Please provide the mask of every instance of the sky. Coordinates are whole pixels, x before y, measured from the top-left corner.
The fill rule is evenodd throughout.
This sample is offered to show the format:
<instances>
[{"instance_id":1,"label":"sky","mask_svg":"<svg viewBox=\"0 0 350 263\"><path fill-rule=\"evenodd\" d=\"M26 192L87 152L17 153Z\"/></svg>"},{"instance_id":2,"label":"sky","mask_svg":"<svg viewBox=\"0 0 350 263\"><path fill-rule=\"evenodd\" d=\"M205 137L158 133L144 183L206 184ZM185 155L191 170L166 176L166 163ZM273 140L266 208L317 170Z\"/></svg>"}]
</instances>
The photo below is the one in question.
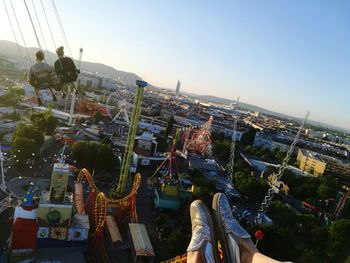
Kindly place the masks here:
<instances>
[{"instance_id":1,"label":"sky","mask_svg":"<svg viewBox=\"0 0 350 263\"><path fill-rule=\"evenodd\" d=\"M60 0L55 2L73 55L77 59L80 46L84 48L83 60L107 64L117 69L135 73L153 85L175 89L177 80L181 80L181 89L203 95L213 95L229 99L234 99L239 96L241 101L293 116L304 117L306 111L310 111L310 119L315 120L350 129L350 1L346 0L284 0L215 1L209 0L105 0L95 1L89 0L79 1ZM12 0L26 41L28 46L38 46L23 1L19 0ZM56 46L64 44L50 0L41 0L48 15ZM41 5L40 0L32 0L35 5L43 32L44 38L39 34L41 45L45 41L49 50L54 50L54 45L49 33ZM0 39L15 41L2 2L0 13ZM39 31L31 0L26 1ZM17 37L22 45L18 29L16 28ZM10 0L4 0L10 10ZM11 22L15 24L13 13Z\"/></svg>"}]
</instances>

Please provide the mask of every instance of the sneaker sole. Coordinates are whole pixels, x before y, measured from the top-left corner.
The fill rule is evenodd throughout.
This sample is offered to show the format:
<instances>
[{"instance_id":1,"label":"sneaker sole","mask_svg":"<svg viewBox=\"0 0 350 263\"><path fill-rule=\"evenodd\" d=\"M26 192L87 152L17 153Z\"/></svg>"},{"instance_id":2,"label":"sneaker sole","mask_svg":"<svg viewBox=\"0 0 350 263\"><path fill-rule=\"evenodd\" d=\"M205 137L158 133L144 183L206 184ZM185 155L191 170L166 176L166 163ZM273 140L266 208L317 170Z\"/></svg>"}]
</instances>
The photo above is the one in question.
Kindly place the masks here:
<instances>
[{"instance_id":1,"label":"sneaker sole","mask_svg":"<svg viewBox=\"0 0 350 263\"><path fill-rule=\"evenodd\" d=\"M217 243L218 242L217 239L216 234L214 220L213 222L212 216L209 210L205 204L205 203L200 200L199 204L203 207L203 209L205 212L208 219L208 221L211 231L213 239L212 241L214 258L215 262L221 262L218 254Z\"/></svg>"},{"instance_id":2,"label":"sneaker sole","mask_svg":"<svg viewBox=\"0 0 350 263\"><path fill-rule=\"evenodd\" d=\"M223 253L224 263L240 263L239 248L237 242L233 245L235 245L234 250L236 251L236 255L231 255L231 251L228 246L229 242L227 234L225 232L221 218L219 210L219 201L220 197L224 194L220 193L216 193L213 198L212 205L212 207L214 211L214 219L215 217L216 228L218 231L219 240L221 241L221 246L223 250ZM236 257L238 252L238 258Z\"/></svg>"}]
</instances>

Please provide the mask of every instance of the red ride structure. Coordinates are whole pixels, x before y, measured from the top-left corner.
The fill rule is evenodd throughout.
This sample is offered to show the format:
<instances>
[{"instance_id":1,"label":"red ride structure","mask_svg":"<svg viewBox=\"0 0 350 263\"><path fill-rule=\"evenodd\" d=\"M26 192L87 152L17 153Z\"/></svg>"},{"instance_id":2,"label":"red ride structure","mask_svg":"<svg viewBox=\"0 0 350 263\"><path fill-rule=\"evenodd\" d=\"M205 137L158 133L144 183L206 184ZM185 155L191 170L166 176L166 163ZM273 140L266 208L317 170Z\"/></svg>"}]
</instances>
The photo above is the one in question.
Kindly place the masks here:
<instances>
[{"instance_id":1,"label":"red ride structure","mask_svg":"<svg viewBox=\"0 0 350 263\"><path fill-rule=\"evenodd\" d=\"M188 152L194 152L203 155L210 155L212 152L211 128L213 118L211 115L209 119L204 125L197 127L193 127L183 128L181 131L181 136L182 150L183 154L187 155Z\"/></svg>"},{"instance_id":2,"label":"red ride structure","mask_svg":"<svg viewBox=\"0 0 350 263\"><path fill-rule=\"evenodd\" d=\"M90 255L96 255L96 250L101 257L103 262L109 262L105 251L104 240L104 232L106 224L107 208L113 208L113 215L117 223L119 223L126 219L130 219L132 223L137 223L136 201L137 193L141 180L141 176L137 173L134 178L132 188L129 194L122 198L118 199L107 197L103 192L99 191L95 184L91 175L87 169L83 169L79 172L75 186L75 201L77 208L77 213L84 213L85 210L88 215L93 233L90 244ZM85 201L84 201L82 180L87 181L91 190Z\"/></svg>"}]
</instances>

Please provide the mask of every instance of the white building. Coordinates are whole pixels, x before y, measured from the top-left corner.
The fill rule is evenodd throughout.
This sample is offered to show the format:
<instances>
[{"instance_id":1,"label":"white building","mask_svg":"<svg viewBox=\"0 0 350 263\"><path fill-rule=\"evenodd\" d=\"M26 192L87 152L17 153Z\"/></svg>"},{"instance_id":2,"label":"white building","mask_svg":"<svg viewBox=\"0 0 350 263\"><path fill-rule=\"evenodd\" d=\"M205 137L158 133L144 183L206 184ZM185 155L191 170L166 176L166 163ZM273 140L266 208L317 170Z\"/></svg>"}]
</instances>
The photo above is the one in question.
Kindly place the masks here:
<instances>
[{"instance_id":1,"label":"white building","mask_svg":"<svg viewBox=\"0 0 350 263\"><path fill-rule=\"evenodd\" d=\"M79 87L80 85L90 88L88 87L93 87L97 88L100 87L101 82L101 78L98 76L93 74L81 73L78 78L77 83Z\"/></svg>"},{"instance_id":2,"label":"white building","mask_svg":"<svg viewBox=\"0 0 350 263\"><path fill-rule=\"evenodd\" d=\"M282 151L286 152L289 150L290 146L290 142L277 137L272 134L257 132L255 136L254 142L253 146L256 147L269 149L271 151L278 149Z\"/></svg>"},{"instance_id":3,"label":"white building","mask_svg":"<svg viewBox=\"0 0 350 263\"><path fill-rule=\"evenodd\" d=\"M118 87L118 85L116 81L112 79L103 77L101 83L101 87L107 89L112 90L116 90Z\"/></svg>"}]
</instances>

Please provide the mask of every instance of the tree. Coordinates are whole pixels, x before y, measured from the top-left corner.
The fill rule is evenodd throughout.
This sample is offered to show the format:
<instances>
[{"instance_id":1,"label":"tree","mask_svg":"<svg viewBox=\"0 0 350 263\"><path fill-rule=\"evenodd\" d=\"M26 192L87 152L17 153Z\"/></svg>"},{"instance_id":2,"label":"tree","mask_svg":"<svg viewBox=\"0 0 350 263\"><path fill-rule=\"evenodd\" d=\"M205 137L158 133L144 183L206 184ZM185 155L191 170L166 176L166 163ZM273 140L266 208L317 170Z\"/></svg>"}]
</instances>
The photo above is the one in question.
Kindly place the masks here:
<instances>
[{"instance_id":1,"label":"tree","mask_svg":"<svg viewBox=\"0 0 350 263\"><path fill-rule=\"evenodd\" d=\"M25 138L33 139L36 145L38 150L40 149L44 142L44 136L42 132L35 127L31 125L19 124L16 128L15 132L14 133L13 140L14 142L16 138L24 137Z\"/></svg>"},{"instance_id":2,"label":"tree","mask_svg":"<svg viewBox=\"0 0 350 263\"><path fill-rule=\"evenodd\" d=\"M173 128L174 122L174 118L175 117L171 116L168 122L165 133L165 137L169 137L168 136L171 132Z\"/></svg>"},{"instance_id":3,"label":"tree","mask_svg":"<svg viewBox=\"0 0 350 263\"><path fill-rule=\"evenodd\" d=\"M321 257L319 258L325 258L326 254L325 254L328 244L329 239L329 235L328 230L323 227L318 225L314 225L311 229L310 235L310 240L312 245L312 249Z\"/></svg>"},{"instance_id":4,"label":"tree","mask_svg":"<svg viewBox=\"0 0 350 263\"><path fill-rule=\"evenodd\" d=\"M303 250L301 255L297 260L298 263L316 263L321 262L320 259L320 258L314 251L309 249L304 249L306 250Z\"/></svg>"},{"instance_id":5,"label":"tree","mask_svg":"<svg viewBox=\"0 0 350 263\"><path fill-rule=\"evenodd\" d=\"M289 185L290 189L290 193L296 198L300 200L305 200L309 198L309 199L316 200L318 196L317 192L320 182L321 181L317 178L313 177L296 177Z\"/></svg>"},{"instance_id":6,"label":"tree","mask_svg":"<svg viewBox=\"0 0 350 263\"><path fill-rule=\"evenodd\" d=\"M264 239L259 242L259 249L262 253L271 257L277 260L286 261L292 260L296 258L300 255L297 247L298 243L296 233L288 227L281 227L273 225L271 226L259 227L264 233Z\"/></svg>"},{"instance_id":7,"label":"tree","mask_svg":"<svg viewBox=\"0 0 350 263\"><path fill-rule=\"evenodd\" d=\"M235 185L241 193L247 196L252 199L257 200L258 200L262 199L264 195L265 195L268 188L268 184L262 179L258 179L243 172L236 172L234 175L235 181Z\"/></svg>"},{"instance_id":8,"label":"tree","mask_svg":"<svg viewBox=\"0 0 350 263\"><path fill-rule=\"evenodd\" d=\"M33 113L31 116L31 121L33 122L34 126L38 128L39 130L43 131L47 134L52 134L55 130L58 124L58 119L52 115L52 111L50 107L45 113Z\"/></svg>"},{"instance_id":9,"label":"tree","mask_svg":"<svg viewBox=\"0 0 350 263\"><path fill-rule=\"evenodd\" d=\"M4 119L9 119L15 121L19 121L21 118L20 114L18 112L14 111L11 113L4 113L3 116Z\"/></svg>"},{"instance_id":10,"label":"tree","mask_svg":"<svg viewBox=\"0 0 350 263\"><path fill-rule=\"evenodd\" d=\"M46 133L48 134L52 134L55 130L58 124L58 119L56 117L52 116L49 116L45 118L46 126Z\"/></svg>"},{"instance_id":11,"label":"tree","mask_svg":"<svg viewBox=\"0 0 350 263\"><path fill-rule=\"evenodd\" d=\"M276 158L279 162L283 162L283 161L286 156L286 153L277 148L275 152L274 151L275 156L275 160Z\"/></svg>"},{"instance_id":12,"label":"tree","mask_svg":"<svg viewBox=\"0 0 350 263\"><path fill-rule=\"evenodd\" d=\"M89 142L85 141L77 141L79 142L74 142L72 146L72 156L77 163L79 167L84 167L88 168L88 169L93 167L94 157L93 158L94 154L93 152L90 152L91 147L89 147Z\"/></svg>"},{"instance_id":13,"label":"tree","mask_svg":"<svg viewBox=\"0 0 350 263\"><path fill-rule=\"evenodd\" d=\"M218 157L218 158L222 165L226 165L229 161L230 155L231 146L229 142L230 141L224 140L226 141L215 142L213 146L213 154Z\"/></svg>"},{"instance_id":14,"label":"tree","mask_svg":"<svg viewBox=\"0 0 350 263\"><path fill-rule=\"evenodd\" d=\"M291 170L287 169L283 172L282 179L282 180L285 184L289 185L295 180L296 176Z\"/></svg>"},{"instance_id":15,"label":"tree","mask_svg":"<svg viewBox=\"0 0 350 263\"><path fill-rule=\"evenodd\" d=\"M23 89L13 88L11 89L10 89L8 93L0 97L0 106L11 107L13 107L17 105L17 103L21 101L21 95L25 94Z\"/></svg>"},{"instance_id":16,"label":"tree","mask_svg":"<svg viewBox=\"0 0 350 263\"><path fill-rule=\"evenodd\" d=\"M320 184L317 190L318 195L321 199L325 200L327 199L334 198L336 194L336 190L333 189L325 184Z\"/></svg>"},{"instance_id":17,"label":"tree","mask_svg":"<svg viewBox=\"0 0 350 263\"><path fill-rule=\"evenodd\" d=\"M14 95L21 96L25 95L25 92L23 88L14 87L9 90L10 94Z\"/></svg>"},{"instance_id":18,"label":"tree","mask_svg":"<svg viewBox=\"0 0 350 263\"><path fill-rule=\"evenodd\" d=\"M110 145L103 144L99 144L98 146L97 161L96 168L103 170L109 171L113 169L113 168L116 164L116 159L113 153L112 149Z\"/></svg>"},{"instance_id":19,"label":"tree","mask_svg":"<svg viewBox=\"0 0 350 263\"><path fill-rule=\"evenodd\" d=\"M341 220L337 220L332 223L329 229L330 241L328 249L328 255L331 260L332 258L332 262L344 262L350 255L349 246L350 248L350 220L346 219L339 219Z\"/></svg>"},{"instance_id":20,"label":"tree","mask_svg":"<svg viewBox=\"0 0 350 263\"><path fill-rule=\"evenodd\" d=\"M31 114L30 118L35 127L36 127L41 130L45 130L45 114L43 113L34 113L32 114Z\"/></svg>"},{"instance_id":21,"label":"tree","mask_svg":"<svg viewBox=\"0 0 350 263\"><path fill-rule=\"evenodd\" d=\"M13 142L13 146L15 149L15 153L18 159L21 161L31 158L32 158L32 153L38 154L38 148L34 140L26 137L16 137Z\"/></svg>"},{"instance_id":22,"label":"tree","mask_svg":"<svg viewBox=\"0 0 350 263\"><path fill-rule=\"evenodd\" d=\"M288 227L292 229L295 228L297 220L297 216L294 210L281 202L282 201L273 201L270 206L268 210L268 214L271 219L273 220L276 225L283 227Z\"/></svg>"},{"instance_id":23,"label":"tree","mask_svg":"<svg viewBox=\"0 0 350 263\"><path fill-rule=\"evenodd\" d=\"M244 133L241 138L240 143L240 144L245 146L248 145L253 145L255 137L257 130L258 129L252 128L251 128L247 131L249 132Z\"/></svg>"},{"instance_id":24,"label":"tree","mask_svg":"<svg viewBox=\"0 0 350 263\"><path fill-rule=\"evenodd\" d=\"M99 112L95 112L92 117L92 122L95 124L97 124L101 121L103 121L103 117L104 118L102 114Z\"/></svg>"},{"instance_id":25,"label":"tree","mask_svg":"<svg viewBox=\"0 0 350 263\"><path fill-rule=\"evenodd\" d=\"M168 150L168 147L167 138L162 136L157 136L157 143L158 141L157 147L157 151L160 152L164 152Z\"/></svg>"},{"instance_id":26,"label":"tree","mask_svg":"<svg viewBox=\"0 0 350 263\"><path fill-rule=\"evenodd\" d=\"M81 141L77 141L72 146L72 155L76 162L79 167L84 167L91 170L93 169L97 170L110 171L115 167L116 163L116 159L113 153L111 146L104 144L93 142Z\"/></svg>"}]
</instances>

